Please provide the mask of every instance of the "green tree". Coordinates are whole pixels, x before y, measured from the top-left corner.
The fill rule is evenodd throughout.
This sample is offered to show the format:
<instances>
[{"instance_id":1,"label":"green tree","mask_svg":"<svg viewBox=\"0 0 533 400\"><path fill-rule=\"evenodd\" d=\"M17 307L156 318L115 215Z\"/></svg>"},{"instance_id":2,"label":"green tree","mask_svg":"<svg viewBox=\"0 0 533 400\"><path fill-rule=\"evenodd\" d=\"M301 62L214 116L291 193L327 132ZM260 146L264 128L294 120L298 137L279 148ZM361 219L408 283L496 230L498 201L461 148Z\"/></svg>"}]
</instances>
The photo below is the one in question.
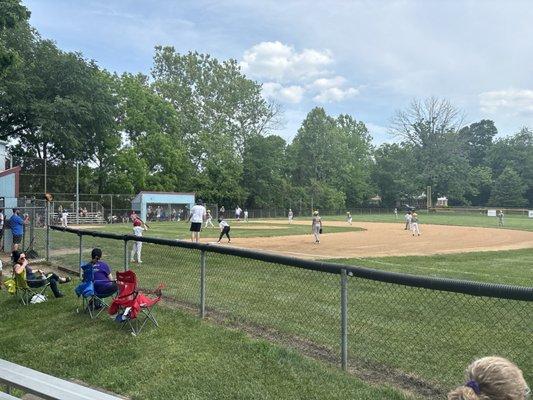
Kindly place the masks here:
<instances>
[{"instance_id":1,"label":"green tree","mask_svg":"<svg viewBox=\"0 0 533 400\"><path fill-rule=\"evenodd\" d=\"M526 205L527 201L525 197L526 190L526 186L517 172L512 168L508 166L503 171L499 177L495 181L488 204L499 207L521 207Z\"/></svg>"},{"instance_id":2,"label":"green tree","mask_svg":"<svg viewBox=\"0 0 533 400\"><path fill-rule=\"evenodd\" d=\"M15 65L19 59L17 51L10 47L5 41L6 31L11 30L28 20L30 16L30 13L27 8L21 5L19 0L2 0L0 3L0 78L2 78L7 70Z\"/></svg>"},{"instance_id":3,"label":"green tree","mask_svg":"<svg viewBox=\"0 0 533 400\"><path fill-rule=\"evenodd\" d=\"M200 194L211 201L238 202L242 203L246 194L239 185L242 180L242 156L247 139L255 135L262 135L268 132L277 112L276 108L265 101L261 94L261 86L255 82L248 79L242 74L235 60L220 61L209 56L197 53L179 54L171 47L157 47L152 72L154 81L153 86L157 93L174 107L179 116L179 129L183 134L183 139L187 144L190 159L194 165L196 172L194 180Z\"/></svg>"},{"instance_id":4,"label":"green tree","mask_svg":"<svg viewBox=\"0 0 533 400\"><path fill-rule=\"evenodd\" d=\"M265 137L257 135L250 138L245 142L245 149L243 155L243 181L242 185L247 193L247 197L246 206L252 208L258 208L274 206L279 207L284 205L284 200L288 199L284 192L285 186L285 179L284 175L286 155L285 154L286 144L285 140L278 136L274 135Z\"/></svg>"},{"instance_id":5,"label":"green tree","mask_svg":"<svg viewBox=\"0 0 533 400\"><path fill-rule=\"evenodd\" d=\"M382 200L382 204L389 207L393 207L397 206L401 203L411 203L411 199L419 195L422 187L417 181L416 172L415 161L412 147L407 146L403 146L397 143L391 144L385 143L375 150L374 156L375 163L372 169L372 176Z\"/></svg>"},{"instance_id":6,"label":"green tree","mask_svg":"<svg viewBox=\"0 0 533 400\"><path fill-rule=\"evenodd\" d=\"M483 165L486 165L486 159L491 147L493 143L493 139L498 133L493 121L489 120L482 120L463 128L459 132L460 139L462 140L467 147L468 158L471 165L475 167Z\"/></svg>"}]
</instances>

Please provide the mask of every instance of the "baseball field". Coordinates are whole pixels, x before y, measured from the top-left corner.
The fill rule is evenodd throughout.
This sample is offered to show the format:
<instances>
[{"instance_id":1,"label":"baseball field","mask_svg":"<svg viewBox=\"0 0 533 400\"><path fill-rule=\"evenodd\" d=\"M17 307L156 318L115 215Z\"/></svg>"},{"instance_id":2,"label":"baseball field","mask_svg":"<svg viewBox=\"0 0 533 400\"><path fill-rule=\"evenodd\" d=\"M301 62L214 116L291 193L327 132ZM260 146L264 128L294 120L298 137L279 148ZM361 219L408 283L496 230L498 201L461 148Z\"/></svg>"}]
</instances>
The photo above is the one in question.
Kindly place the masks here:
<instances>
[{"instance_id":1,"label":"baseball field","mask_svg":"<svg viewBox=\"0 0 533 400\"><path fill-rule=\"evenodd\" d=\"M15 306L15 300L1 296L0 306L7 322L0 329L0 342L6 357L63 377L79 380L137 399L165 399L170 393L189 399L273 398L347 398L370 399L437 398L460 378L465 362L485 351L509 351L521 365L528 379L533 377L531 358L521 349L512 350L520 343L527 343L531 331L524 328L522 318L532 307L515 313L514 305L482 298L469 303L463 296L437 295L421 290L406 291L392 285L359 281L348 290L351 303L349 321L365 320L364 329L350 324L350 374L344 374L337 368L338 344L338 277L266 263L210 253L207 257L207 323L194 318L198 301L198 253L191 250L147 244L143 245L143 264L130 264L145 288L163 282L165 298L157 311L161 328L148 330L136 339L118 333L116 326L104 317L96 322L74 312L79 303L70 291L64 299L26 308ZM421 236L412 236L400 219L385 215L356 216L351 227L340 217L324 217L321 244L315 244L310 233L310 220L297 218L290 226L286 220L252 220L247 223L230 220L232 242L217 245L218 229L210 228L202 230L202 242L215 246L236 246L303 258L325 260L413 274L525 286L531 286L533 274L533 220L518 217L506 219L504 228L498 228L494 219L480 216L421 216ZM51 263L76 269L80 239L75 235L51 231ZM105 258L115 271L122 268L124 252L122 242L84 236L82 248L86 260L92 247L103 247ZM152 222L145 236L186 240L189 234L186 222ZM89 226L84 229L121 234L131 233L130 223L102 226ZM475 339L464 334L465 325L474 320L471 313L478 313ZM504 317L508 331L498 333L490 332ZM31 353L46 352L46 358L35 357L28 363ZM42 318L35 318L36 306Z\"/></svg>"}]
</instances>

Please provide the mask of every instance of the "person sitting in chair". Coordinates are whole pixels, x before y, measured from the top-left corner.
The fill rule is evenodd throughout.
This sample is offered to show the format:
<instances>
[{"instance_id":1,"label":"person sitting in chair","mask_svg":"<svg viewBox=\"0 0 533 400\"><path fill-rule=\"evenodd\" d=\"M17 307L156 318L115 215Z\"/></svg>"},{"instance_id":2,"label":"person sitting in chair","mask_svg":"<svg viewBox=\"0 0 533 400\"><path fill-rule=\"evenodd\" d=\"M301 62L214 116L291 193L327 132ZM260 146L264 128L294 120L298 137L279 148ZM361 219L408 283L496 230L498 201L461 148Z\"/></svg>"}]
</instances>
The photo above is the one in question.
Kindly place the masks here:
<instances>
[{"instance_id":1,"label":"person sitting in chair","mask_svg":"<svg viewBox=\"0 0 533 400\"><path fill-rule=\"evenodd\" d=\"M93 265L94 273L94 288L96 293L101 296L105 297L111 295L117 291L118 287L115 280L112 278L111 269L108 264L101 260L102 256L102 250L99 248L94 248L91 253L91 264Z\"/></svg>"},{"instance_id":2,"label":"person sitting in chair","mask_svg":"<svg viewBox=\"0 0 533 400\"><path fill-rule=\"evenodd\" d=\"M42 286L43 281L49 281L51 290L56 298L64 297L64 294L58 289L58 284L66 283L70 281L70 277L63 278L54 273L46 273L41 270L35 270L31 268L24 252L13 251L12 256L15 263L13 268L15 274L19 274L25 271L26 275L26 281L28 282L28 286L33 287L37 287Z\"/></svg>"}]
</instances>

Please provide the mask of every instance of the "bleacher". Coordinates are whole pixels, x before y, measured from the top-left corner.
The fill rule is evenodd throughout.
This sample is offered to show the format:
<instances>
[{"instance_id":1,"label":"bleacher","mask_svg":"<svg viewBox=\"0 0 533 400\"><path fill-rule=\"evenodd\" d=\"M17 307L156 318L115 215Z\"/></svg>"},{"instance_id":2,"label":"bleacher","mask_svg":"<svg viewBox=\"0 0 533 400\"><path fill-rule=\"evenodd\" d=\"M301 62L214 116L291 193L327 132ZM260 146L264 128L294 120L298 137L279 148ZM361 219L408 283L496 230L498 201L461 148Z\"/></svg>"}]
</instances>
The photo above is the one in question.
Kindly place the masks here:
<instances>
[{"instance_id":1,"label":"bleacher","mask_svg":"<svg viewBox=\"0 0 533 400\"><path fill-rule=\"evenodd\" d=\"M75 213L68 213L68 224L71 225L77 224L84 225L101 224L105 224L106 222L101 212L89 212L85 215L78 215L77 217ZM57 224L61 224L60 218L62 214L58 213L52 213L52 220Z\"/></svg>"}]
</instances>

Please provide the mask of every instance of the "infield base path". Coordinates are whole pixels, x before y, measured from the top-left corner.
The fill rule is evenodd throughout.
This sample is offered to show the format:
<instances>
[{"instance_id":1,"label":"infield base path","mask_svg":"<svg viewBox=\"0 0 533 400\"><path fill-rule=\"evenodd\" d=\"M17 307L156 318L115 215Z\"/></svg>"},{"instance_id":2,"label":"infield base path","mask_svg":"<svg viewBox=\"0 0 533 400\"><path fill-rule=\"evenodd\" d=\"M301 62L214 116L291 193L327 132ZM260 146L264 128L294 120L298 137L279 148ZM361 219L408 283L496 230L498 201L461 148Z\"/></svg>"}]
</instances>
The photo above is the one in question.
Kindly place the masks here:
<instances>
[{"instance_id":1,"label":"infield base path","mask_svg":"<svg viewBox=\"0 0 533 400\"><path fill-rule=\"evenodd\" d=\"M533 232L503 229L438 225L420 225L421 235L413 237L410 231L404 230L405 223L394 223L356 222L351 226L366 229L359 231L326 234L321 235L321 243L315 245L313 235L285 236L254 238L232 238L232 245L238 247L251 248L299 257L317 259L398 256L413 255L427 255L472 252L506 250L533 248ZM344 221L323 221L324 232L328 231L328 226L348 226ZM281 225L280 221L258 221L258 223L265 224L271 223ZM295 224L309 225L311 231L310 223L295 220Z\"/></svg>"}]
</instances>

